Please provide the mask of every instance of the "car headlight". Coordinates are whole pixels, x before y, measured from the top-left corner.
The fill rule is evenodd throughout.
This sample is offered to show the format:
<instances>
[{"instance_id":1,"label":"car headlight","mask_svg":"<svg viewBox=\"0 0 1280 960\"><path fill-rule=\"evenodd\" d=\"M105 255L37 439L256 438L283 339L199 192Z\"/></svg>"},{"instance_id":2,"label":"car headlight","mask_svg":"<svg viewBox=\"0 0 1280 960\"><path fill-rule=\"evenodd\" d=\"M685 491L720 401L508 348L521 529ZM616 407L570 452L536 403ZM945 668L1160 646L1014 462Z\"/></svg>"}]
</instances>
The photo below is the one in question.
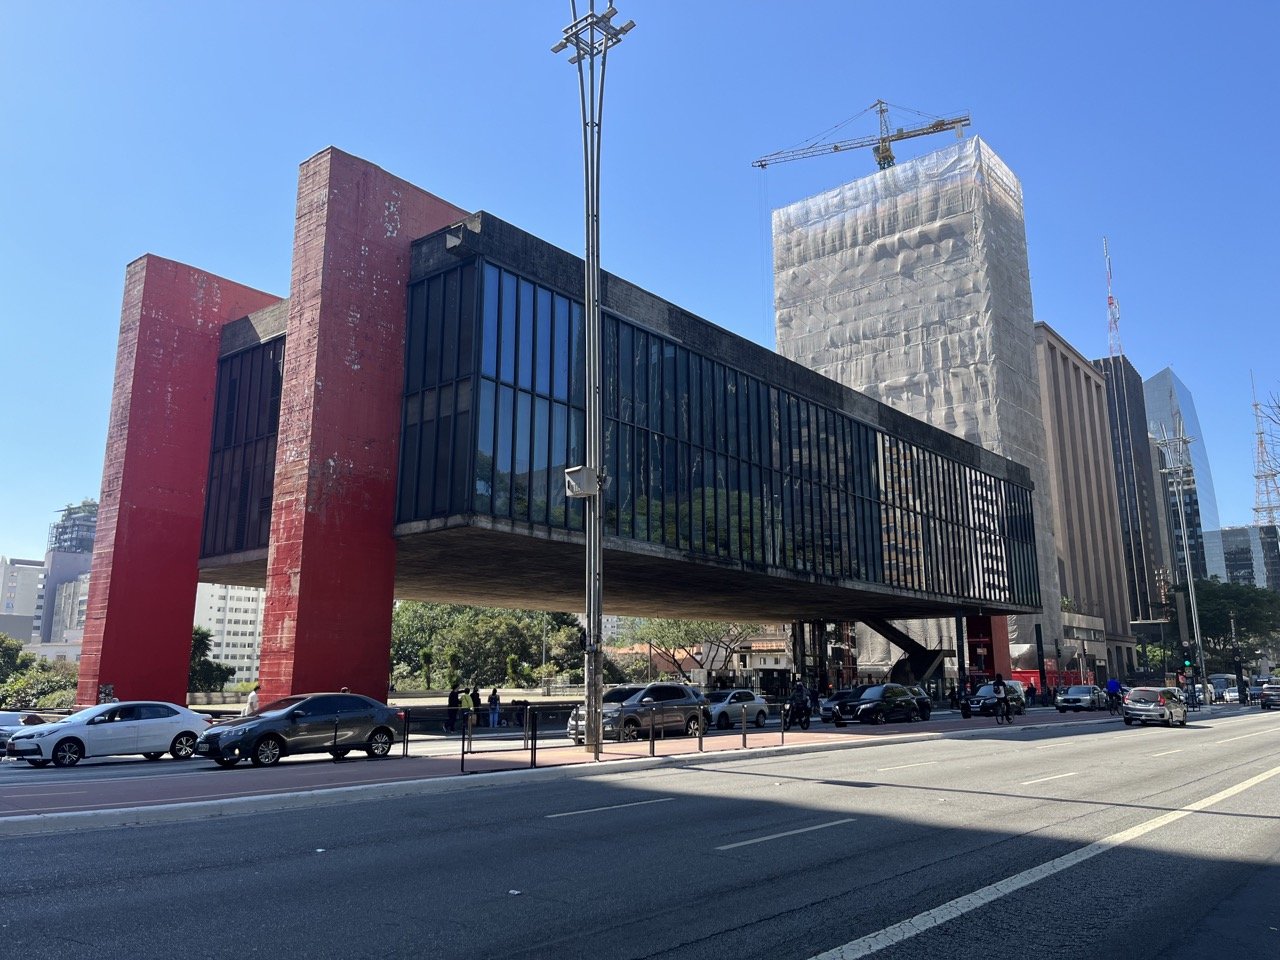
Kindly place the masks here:
<instances>
[{"instance_id":1,"label":"car headlight","mask_svg":"<svg viewBox=\"0 0 1280 960\"><path fill-rule=\"evenodd\" d=\"M869 709L875 705L871 703L865 703L857 706L857 711L860 712L864 710Z\"/></svg>"},{"instance_id":2,"label":"car headlight","mask_svg":"<svg viewBox=\"0 0 1280 960\"><path fill-rule=\"evenodd\" d=\"M14 740L41 739L60 733L61 731L54 729L50 729L13 737Z\"/></svg>"}]
</instances>

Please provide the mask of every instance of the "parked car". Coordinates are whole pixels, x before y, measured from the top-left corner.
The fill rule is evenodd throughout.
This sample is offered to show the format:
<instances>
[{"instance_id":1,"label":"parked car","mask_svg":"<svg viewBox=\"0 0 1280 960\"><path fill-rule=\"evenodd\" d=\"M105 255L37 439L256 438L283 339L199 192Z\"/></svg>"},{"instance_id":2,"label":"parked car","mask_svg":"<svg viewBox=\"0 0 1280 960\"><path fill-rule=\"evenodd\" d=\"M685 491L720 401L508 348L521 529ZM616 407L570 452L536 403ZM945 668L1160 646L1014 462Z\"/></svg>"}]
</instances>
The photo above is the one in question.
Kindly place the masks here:
<instances>
[{"instance_id":1,"label":"parked car","mask_svg":"<svg viewBox=\"0 0 1280 960\"><path fill-rule=\"evenodd\" d=\"M1182 691L1174 687L1134 687L1125 697L1123 703L1123 718L1125 725L1131 725L1136 722L1143 724L1159 722L1166 726L1172 726L1176 723L1185 727L1187 722L1187 703Z\"/></svg>"},{"instance_id":2,"label":"parked car","mask_svg":"<svg viewBox=\"0 0 1280 960\"><path fill-rule=\"evenodd\" d=\"M971 712L985 716L994 716L996 700L992 683L988 683L981 686L976 693L967 698ZM1026 708L1025 694L1020 681L1006 680L1005 685L1013 714L1025 714Z\"/></svg>"},{"instance_id":3,"label":"parked car","mask_svg":"<svg viewBox=\"0 0 1280 960\"><path fill-rule=\"evenodd\" d=\"M866 689L868 685L861 685L856 687L837 690L832 695L821 701L819 712L820 717L823 722L831 722L835 719L837 705L841 703L857 700Z\"/></svg>"},{"instance_id":4,"label":"parked car","mask_svg":"<svg viewBox=\"0 0 1280 960\"><path fill-rule=\"evenodd\" d=\"M196 755L212 760L224 767L234 767L241 759L248 759L255 766L272 766L286 755L327 752L338 759L357 749L364 750L370 758L382 758L389 753L404 722L403 711L362 695L347 693L322 693L289 696L261 706L256 712L215 723L202 733L195 745Z\"/></svg>"},{"instance_id":5,"label":"parked car","mask_svg":"<svg viewBox=\"0 0 1280 960\"><path fill-rule=\"evenodd\" d=\"M708 720L707 698L697 690L684 684L665 682L656 682L645 685L622 685L605 692L602 707L602 736L606 739L635 740L652 732L656 735L685 734L689 736L698 736L700 723L704 730ZM571 713L565 734L576 743L584 743L586 735L585 705L580 705Z\"/></svg>"},{"instance_id":6,"label":"parked car","mask_svg":"<svg viewBox=\"0 0 1280 960\"><path fill-rule=\"evenodd\" d=\"M836 705L839 719L835 722L840 723L849 720L856 720L863 723L883 724L891 720L913 721L920 716L920 710L912 693L901 684L889 683L864 687L861 694L856 700L845 701Z\"/></svg>"},{"instance_id":7,"label":"parked car","mask_svg":"<svg viewBox=\"0 0 1280 960\"><path fill-rule=\"evenodd\" d=\"M185 760L193 756L198 737L212 718L172 703L151 701L126 701L92 706L50 723L21 727L9 737L5 747L7 756L23 759L33 766L43 767L51 763L59 767L70 767L87 757L95 757L139 754L150 760L157 760L167 751L176 759Z\"/></svg>"},{"instance_id":8,"label":"parked car","mask_svg":"<svg viewBox=\"0 0 1280 960\"><path fill-rule=\"evenodd\" d=\"M1259 702L1262 709L1270 709L1274 707L1280 706L1280 684L1268 683L1262 686L1261 692L1259 698Z\"/></svg>"},{"instance_id":9,"label":"parked car","mask_svg":"<svg viewBox=\"0 0 1280 960\"><path fill-rule=\"evenodd\" d=\"M932 700L922 687L918 686L908 686L907 691L911 694L916 704L919 714L921 720L927 720L930 718L933 706Z\"/></svg>"},{"instance_id":10,"label":"parked car","mask_svg":"<svg viewBox=\"0 0 1280 960\"><path fill-rule=\"evenodd\" d=\"M54 715L46 716L33 711L0 711L0 758L3 758L8 739L15 733L20 732L22 728L51 722L60 718Z\"/></svg>"},{"instance_id":11,"label":"parked car","mask_svg":"<svg viewBox=\"0 0 1280 960\"><path fill-rule=\"evenodd\" d=\"M1075 712L1086 710L1092 711L1107 708L1107 693L1095 685L1073 685L1057 698L1057 708L1059 713L1064 713L1069 709Z\"/></svg>"},{"instance_id":12,"label":"parked car","mask_svg":"<svg viewBox=\"0 0 1280 960\"><path fill-rule=\"evenodd\" d=\"M743 722L745 708L745 719L758 727L763 727L767 721L768 711L768 702L751 690L740 688L738 689L712 691L707 694L709 719L711 723L719 729L726 729Z\"/></svg>"}]
</instances>

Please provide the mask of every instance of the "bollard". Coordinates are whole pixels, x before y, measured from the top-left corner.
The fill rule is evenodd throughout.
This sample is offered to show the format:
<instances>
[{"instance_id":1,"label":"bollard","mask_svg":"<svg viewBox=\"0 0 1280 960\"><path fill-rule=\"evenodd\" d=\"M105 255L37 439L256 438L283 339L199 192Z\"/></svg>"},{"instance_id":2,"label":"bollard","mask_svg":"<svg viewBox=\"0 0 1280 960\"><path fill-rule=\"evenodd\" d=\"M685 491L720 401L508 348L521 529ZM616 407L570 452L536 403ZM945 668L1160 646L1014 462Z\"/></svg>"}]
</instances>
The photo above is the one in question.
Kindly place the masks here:
<instances>
[{"instance_id":1,"label":"bollard","mask_svg":"<svg viewBox=\"0 0 1280 960\"><path fill-rule=\"evenodd\" d=\"M703 752L704 747L703 743L704 729L704 718L701 705L699 706L697 716L698 740L698 751Z\"/></svg>"},{"instance_id":2,"label":"bollard","mask_svg":"<svg viewBox=\"0 0 1280 960\"><path fill-rule=\"evenodd\" d=\"M654 715L656 708L650 705L649 716L649 754L651 757L655 756L655 743L656 739L654 725Z\"/></svg>"},{"instance_id":3,"label":"bollard","mask_svg":"<svg viewBox=\"0 0 1280 960\"><path fill-rule=\"evenodd\" d=\"M405 707L403 711L404 718L403 729L402 754L402 758L408 758L409 752L410 708Z\"/></svg>"},{"instance_id":4,"label":"bollard","mask_svg":"<svg viewBox=\"0 0 1280 960\"><path fill-rule=\"evenodd\" d=\"M781 712L780 735L780 745L785 745L785 734L788 723L789 710L790 704L783 704Z\"/></svg>"},{"instance_id":5,"label":"bollard","mask_svg":"<svg viewBox=\"0 0 1280 960\"><path fill-rule=\"evenodd\" d=\"M463 715L464 724L462 737L460 739L461 746L460 751L460 772L466 774L465 764L466 750L466 713L464 710Z\"/></svg>"},{"instance_id":6,"label":"bollard","mask_svg":"<svg viewBox=\"0 0 1280 960\"><path fill-rule=\"evenodd\" d=\"M745 750L748 746L747 741L747 709L745 704L742 709L742 745Z\"/></svg>"},{"instance_id":7,"label":"bollard","mask_svg":"<svg viewBox=\"0 0 1280 960\"><path fill-rule=\"evenodd\" d=\"M338 762L339 758L337 754L337 749L339 725L339 718L335 714L334 721L332 751L332 759L334 763Z\"/></svg>"},{"instance_id":8,"label":"bollard","mask_svg":"<svg viewBox=\"0 0 1280 960\"><path fill-rule=\"evenodd\" d=\"M530 768L536 768L537 740L537 711L532 711L527 714L529 724L532 728L532 733L530 741L531 746L530 750L531 754Z\"/></svg>"}]
</instances>

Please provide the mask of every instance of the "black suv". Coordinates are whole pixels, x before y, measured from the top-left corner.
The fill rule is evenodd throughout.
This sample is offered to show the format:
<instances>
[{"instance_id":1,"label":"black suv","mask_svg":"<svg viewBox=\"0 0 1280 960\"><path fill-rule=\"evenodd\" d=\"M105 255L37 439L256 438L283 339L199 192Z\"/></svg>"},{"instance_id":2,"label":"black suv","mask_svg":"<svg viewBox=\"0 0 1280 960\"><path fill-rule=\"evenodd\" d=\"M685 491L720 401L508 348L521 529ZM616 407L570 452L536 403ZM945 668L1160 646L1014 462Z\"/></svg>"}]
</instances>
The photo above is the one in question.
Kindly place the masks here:
<instances>
[{"instance_id":1,"label":"black suv","mask_svg":"<svg viewBox=\"0 0 1280 960\"><path fill-rule=\"evenodd\" d=\"M996 700L992 683L987 683L982 685L974 695L970 695L967 699L972 712L985 716L994 716ZM1012 714L1025 714L1026 708L1026 701L1021 682L1013 680L1005 680L1005 686Z\"/></svg>"},{"instance_id":2,"label":"black suv","mask_svg":"<svg viewBox=\"0 0 1280 960\"><path fill-rule=\"evenodd\" d=\"M914 720L921 716L921 710L914 695L907 687L893 683L872 685L863 689L858 699L845 701L836 704L835 722L839 725L849 720L857 720L864 723L882 724L890 720Z\"/></svg>"},{"instance_id":3,"label":"black suv","mask_svg":"<svg viewBox=\"0 0 1280 960\"><path fill-rule=\"evenodd\" d=\"M404 723L404 712L362 695L346 693L326 693L285 697L263 706L253 713L214 724L204 729L196 743L194 755L214 760L221 766L231 767L247 757L255 767L273 765L285 754L328 752L336 758L344 757L354 749L362 749L372 758L386 757Z\"/></svg>"}]
</instances>

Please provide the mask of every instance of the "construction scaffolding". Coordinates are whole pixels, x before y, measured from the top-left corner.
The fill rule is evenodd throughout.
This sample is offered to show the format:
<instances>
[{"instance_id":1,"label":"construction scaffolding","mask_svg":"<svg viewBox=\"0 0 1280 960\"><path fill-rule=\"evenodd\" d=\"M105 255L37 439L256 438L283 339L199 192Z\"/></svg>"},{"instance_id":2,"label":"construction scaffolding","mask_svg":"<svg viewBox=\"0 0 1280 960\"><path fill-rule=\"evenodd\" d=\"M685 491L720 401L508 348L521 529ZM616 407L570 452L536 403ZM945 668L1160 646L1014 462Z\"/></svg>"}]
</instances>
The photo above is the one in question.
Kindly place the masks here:
<instances>
[{"instance_id":1,"label":"construction scaffolding","mask_svg":"<svg viewBox=\"0 0 1280 960\"><path fill-rule=\"evenodd\" d=\"M1045 640L1062 636L1056 553L1046 498L1048 490L1021 186L1011 171L981 138L975 137L773 211L776 338L780 354L902 411L1029 467L1035 486L1034 506ZM1017 667L1034 658L1034 617L1010 618L1011 651ZM911 633L948 634L948 624L902 626Z\"/></svg>"}]
</instances>

